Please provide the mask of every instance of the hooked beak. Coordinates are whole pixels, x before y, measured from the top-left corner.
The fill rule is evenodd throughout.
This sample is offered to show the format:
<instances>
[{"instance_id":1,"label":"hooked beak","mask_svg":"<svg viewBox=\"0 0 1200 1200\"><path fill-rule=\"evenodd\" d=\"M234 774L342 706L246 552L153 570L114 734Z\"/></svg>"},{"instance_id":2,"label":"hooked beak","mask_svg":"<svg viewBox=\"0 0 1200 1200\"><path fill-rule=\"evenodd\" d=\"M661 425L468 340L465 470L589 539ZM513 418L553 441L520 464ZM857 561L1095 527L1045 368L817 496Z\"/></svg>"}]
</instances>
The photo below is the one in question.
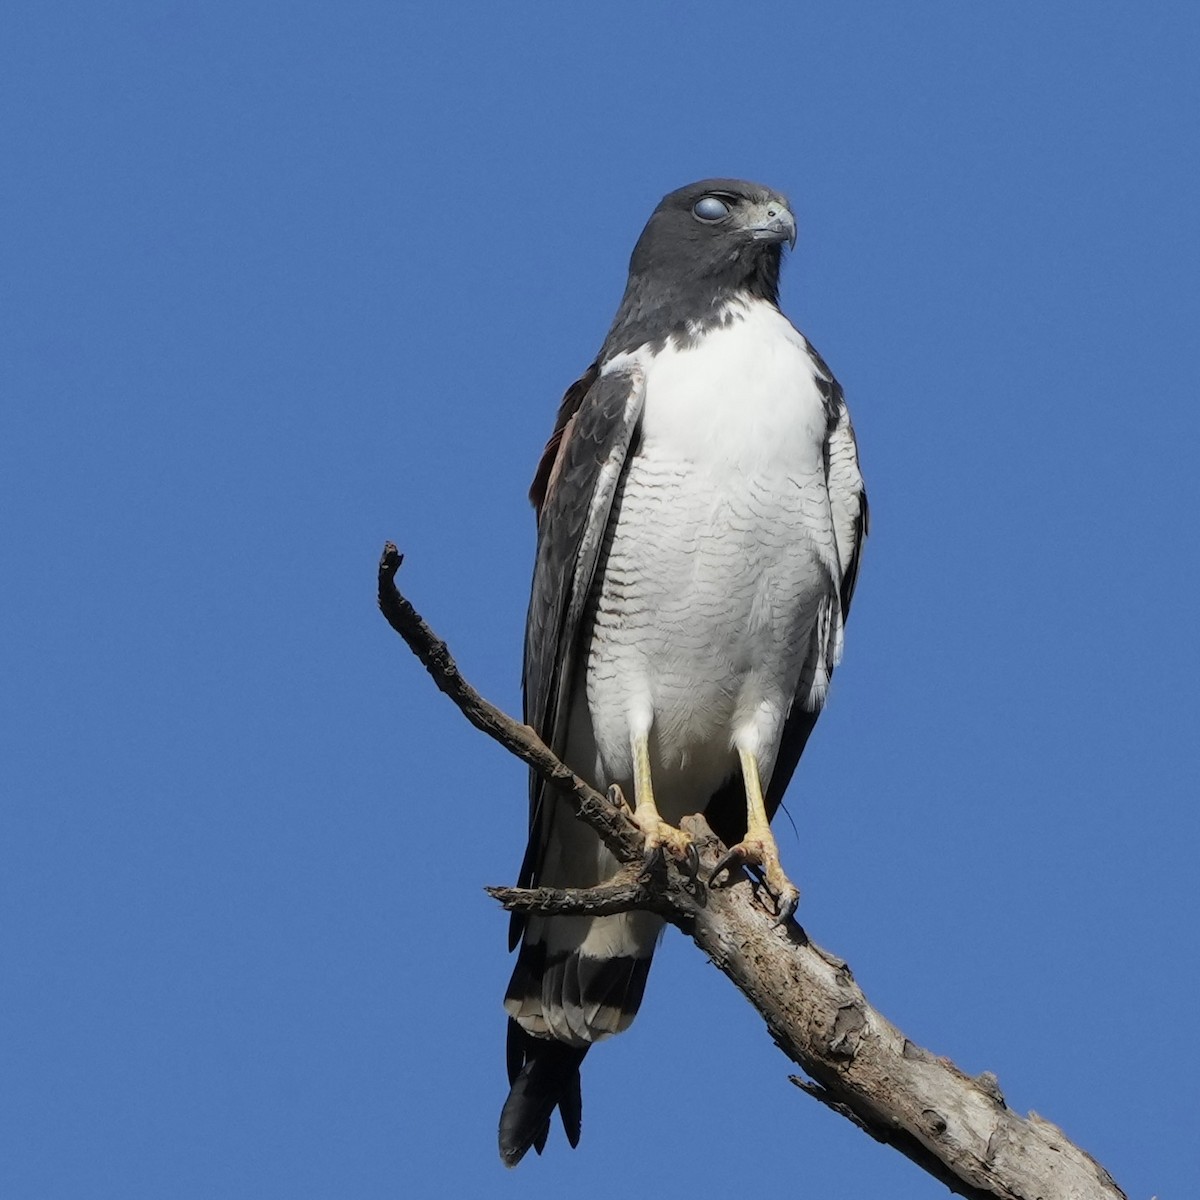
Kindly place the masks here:
<instances>
[{"instance_id":1,"label":"hooked beak","mask_svg":"<svg viewBox=\"0 0 1200 1200\"><path fill-rule=\"evenodd\" d=\"M773 200L753 206L748 214L749 220L745 227L747 231L754 240L782 243L786 241L793 250L798 236L795 219L788 207L781 201Z\"/></svg>"}]
</instances>

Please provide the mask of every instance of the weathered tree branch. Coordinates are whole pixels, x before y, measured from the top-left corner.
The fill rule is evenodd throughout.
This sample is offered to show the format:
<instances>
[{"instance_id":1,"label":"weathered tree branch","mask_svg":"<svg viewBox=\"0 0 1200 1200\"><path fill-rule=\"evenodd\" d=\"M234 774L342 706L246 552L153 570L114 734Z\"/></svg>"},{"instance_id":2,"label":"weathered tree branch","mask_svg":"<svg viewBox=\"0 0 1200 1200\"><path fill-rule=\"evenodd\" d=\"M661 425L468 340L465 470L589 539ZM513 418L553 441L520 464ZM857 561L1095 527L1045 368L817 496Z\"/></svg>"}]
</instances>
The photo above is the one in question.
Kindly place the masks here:
<instances>
[{"instance_id":1,"label":"weathered tree branch","mask_svg":"<svg viewBox=\"0 0 1200 1200\"><path fill-rule=\"evenodd\" d=\"M665 908L662 890L643 877L623 877L609 884L586 889L557 889L545 887L530 889L507 887L488 887L484 890L508 910L544 916L565 915L605 916L643 909L662 912Z\"/></svg>"},{"instance_id":2,"label":"weathered tree branch","mask_svg":"<svg viewBox=\"0 0 1200 1200\"><path fill-rule=\"evenodd\" d=\"M971 1078L949 1061L915 1045L869 1004L845 963L816 946L793 921L776 927L769 905L756 900L756 886L743 875L732 887L704 888L668 860L638 874L629 869L610 884L583 890L489 888L505 907L544 913L612 913L639 908L652 909L686 932L759 1011L778 1047L812 1079L792 1078L799 1088L855 1123L874 1138L896 1148L953 1191L974 1200L1127 1200L1101 1165L1036 1113L1023 1118L1007 1107L995 1077L988 1073ZM566 794L578 818L588 823L625 864L640 863L644 842L626 807L603 796L563 765L534 733L485 701L464 681L447 649L393 585L402 558L388 542L379 566L379 604L388 620L468 719ZM696 837L701 879L708 878L725 850L699 816L685 821Z\"/></svg>"}]
</instances>

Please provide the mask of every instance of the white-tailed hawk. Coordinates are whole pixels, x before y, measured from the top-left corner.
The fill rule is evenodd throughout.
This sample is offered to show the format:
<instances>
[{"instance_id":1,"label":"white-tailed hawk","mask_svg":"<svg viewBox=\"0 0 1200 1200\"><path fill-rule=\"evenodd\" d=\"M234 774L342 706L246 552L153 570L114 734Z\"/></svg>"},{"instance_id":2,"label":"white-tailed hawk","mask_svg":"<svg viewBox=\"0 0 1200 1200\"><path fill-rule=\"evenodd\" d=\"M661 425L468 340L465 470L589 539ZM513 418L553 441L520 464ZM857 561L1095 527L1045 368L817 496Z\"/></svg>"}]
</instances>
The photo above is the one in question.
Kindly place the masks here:
<instances>
[{"instance_id":1,"label":"white-tailed hawk","mask_svg":"<svg viewBox=\"0 0 1200 1200\"><path fill-rule=\"evenodd\" d=\"M682 856L688 842L677 826L683 815L701 811L732 852L728 869L743 863L759 868L784 917L794 909L799 894L784 874L769 826L820 712L842 641L867 523L867 505L853 431L841 389L826 365L777 307L782 248L795 240L796 222L784 197L741 180L709 179L672 192L656 207L633 252L625 294L598 357L566 393L530 493L538 514L537 552L526 634L524 669L525 719L569 766L600 788L616 782L631 799L649 844ZM633 911L612 917L515 917L511 935L521 949L507 994L510 1093L500 1119L500 1150L509 1166L545 1142L556 1106L572 1146L581 1132L579 1065L591 1044L628 1027L638 1009L662 920ZM589 887L611 878L619 866L592 831L537 776L531 777L529 844L518 882L523 886Z\"/></svg>"}]
</instances>

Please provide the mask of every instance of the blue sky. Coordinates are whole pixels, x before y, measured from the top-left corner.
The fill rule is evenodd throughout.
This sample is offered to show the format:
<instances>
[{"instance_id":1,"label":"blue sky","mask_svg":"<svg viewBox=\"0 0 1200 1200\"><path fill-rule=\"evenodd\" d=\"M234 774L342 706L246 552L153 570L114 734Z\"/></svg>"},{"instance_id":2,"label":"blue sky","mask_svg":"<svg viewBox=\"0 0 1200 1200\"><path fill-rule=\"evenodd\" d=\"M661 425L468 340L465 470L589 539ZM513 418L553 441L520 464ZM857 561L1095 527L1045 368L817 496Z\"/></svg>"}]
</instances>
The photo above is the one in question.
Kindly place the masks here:
<instances>
[{"instance_id":1,"label":"blue sky","mask_svg":"<svg viewBox=\"0 0 1200 1200\"><path fill-rule=\"evenodd\" d=\"M659 1197L730 1188L752 1160L754 1187L833 1199L941 1197L944 1188L796 1091L754 1012L678 935L663 943L638 1023L587 1060L583 1143L503 1171L494 1144L502 1098L506 921L481 888L514 879L524 840L523 772L441 699L374 609L374 565L387 537L407 553L401 580L484 693L514 710L534 531L524 494L560 396L600 346L641 224L664 191L704 175L746 175L792 196L801 240L785 271L784 305L842 379L857 425L875 520L832 701L791 789L780 841L810 936L848 959L870 998L909 1035L972 1072L994 1070L1014 1108L1037 1110L1098 1156L1133 1197L1196 1195L1198 814L1197 549L1200 8L1184 3L505 5L161 3L11 5L0 46L3 357L0 363L0 555L7 582L0 656L3 1194L7 1197L609 1197L615 1177Z\"/></svg>"}]
</instances>

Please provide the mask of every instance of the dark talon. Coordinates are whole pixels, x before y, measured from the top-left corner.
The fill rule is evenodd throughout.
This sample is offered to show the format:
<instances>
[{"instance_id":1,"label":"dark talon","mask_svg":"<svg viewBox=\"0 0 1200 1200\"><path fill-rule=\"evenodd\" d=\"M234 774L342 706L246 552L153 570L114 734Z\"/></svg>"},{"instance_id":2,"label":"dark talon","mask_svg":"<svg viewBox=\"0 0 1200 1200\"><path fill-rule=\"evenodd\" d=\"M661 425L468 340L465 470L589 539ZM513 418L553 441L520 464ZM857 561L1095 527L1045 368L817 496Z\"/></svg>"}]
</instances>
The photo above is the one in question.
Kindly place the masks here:
<instances>
[{"instance_id":1,"label":"dark talon","mask_svg":"<svg viewBox=\"0 0 1200 1200\"><path fill-rule=\"evenodd\" d=\"M686 848L681 869L683 873L690 882L695 882L699 875L700 869L700 861L698 852L694 843L689 843Z\"/></svg>"},{"instance_id":2,"label":"dark talon","mask_svg":"<svg viewBox=\"0 0 1200 1200\"><path fill-rule=\"evenodd\" d=\"M664 862L664 850L661 844L647 851L642 862L639 878L644 881L648 881L661 870Z\"/></svg>"},{"instance_id":3,"label":"dark talon","mask_svg":"<svg viewBox=\"0 0 1200 1200\"><path fill-rule=\"evenodd\" d=\"M744 864L744 858L736 848L727 852L716 865L710 875L708 881L710 887L731 886L734 880L734 872ZM728 872L728 878L723 885L717 882L718 875Z\"/></svg>"}]
</instances>

